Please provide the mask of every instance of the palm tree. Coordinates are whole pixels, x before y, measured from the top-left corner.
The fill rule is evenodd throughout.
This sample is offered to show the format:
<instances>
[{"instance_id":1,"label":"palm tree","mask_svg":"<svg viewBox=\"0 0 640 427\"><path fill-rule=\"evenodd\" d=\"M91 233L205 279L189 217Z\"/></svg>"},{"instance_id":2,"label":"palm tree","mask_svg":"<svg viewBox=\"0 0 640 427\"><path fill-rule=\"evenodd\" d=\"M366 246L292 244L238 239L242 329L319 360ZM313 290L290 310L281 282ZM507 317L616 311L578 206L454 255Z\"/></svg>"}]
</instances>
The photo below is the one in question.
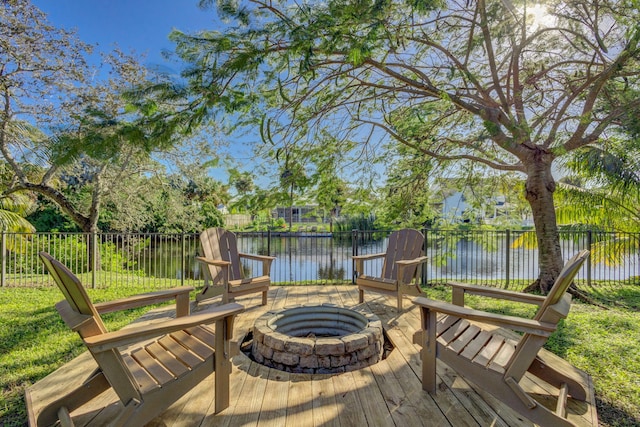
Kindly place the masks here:
<instances>
[{"instance_id":1,"label":"palm tree","mask_svg":"<svg viewBox=\"0 0 640 427\"><path fill-rule=\"evenodd\" d=\"M565 166L575 174L560 181L558 192L557 214L560 223L584 225L593 230L614 231L614 238L597 240L592 244L591 251L592 262L601 262L607 265L614 265L621 261L623 251L638 250L640 243L638 239L640 231L640 148L636 140L611 140L607 151L596 147L588 147L578 152Z\"/></svg>"},{"instance_id":2,"label":"palm tree","mask_svg":"<svg viewBox=\"0 0 640 427\"><path fill-rule=\"evenodd\" d=\"M32 199L24 194L14 193L12 194L0 197L0 226L3 233L7 232L12 233L31 233L35 231L35 227L28 221L24 217L31 211L35 204ZM6 249L10 251L15 251L16 249L25 247L22 243L26 236L19 234L10 234L5 241Z\"/></svg>"},{"instance_id":3,"label":"palm tree","mask_svg":"<svg viewBox=\"0 0 640 427\"><path fill-rule=\"evenodd\" d=\"M35 229L31 223L24 217L29 214L33 208L34 204L33 200L23 194L14 193L9 195L0 197L0 226L4 232L26 233L35 231Z\"/></svg>"}]
</instances>

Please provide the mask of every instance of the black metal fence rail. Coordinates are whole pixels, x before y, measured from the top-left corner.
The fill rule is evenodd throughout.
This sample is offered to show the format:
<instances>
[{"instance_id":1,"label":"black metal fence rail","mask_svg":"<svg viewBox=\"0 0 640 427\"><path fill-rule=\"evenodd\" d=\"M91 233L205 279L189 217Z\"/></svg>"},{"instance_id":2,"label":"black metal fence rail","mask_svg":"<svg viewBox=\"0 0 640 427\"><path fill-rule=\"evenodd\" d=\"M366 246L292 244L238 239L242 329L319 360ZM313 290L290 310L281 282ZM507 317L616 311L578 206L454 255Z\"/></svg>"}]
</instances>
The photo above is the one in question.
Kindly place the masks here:
<instances>
[{"instance_id":1,"label":"black metal fence rail","mask_svg":"<svg viewBox=\"0 0 640 427\"><path fill-rule=\"evenodd\" d=\"M79 275L88 287L139 285L153 289L186 284L198 285L202 279L202 271L195 257L198 253L199 243L198 234L44 233L1 233L1 253L0 286L46 286L52 284L38 259L39 251L47 251ZM439 283L452 280L496 285L507 288L518 288L536 279L538 274L538 256L534 233L530 231L502 230L445 230L425 229L425 252L430 260L421 275L422 283ZM249 253L268 254L276 257L271 270L272 282L278 284L302 284L351 283L355 276L352 255L385 252L389 231L355 231L349 232L326 233L316 232L295 233L251 232L237 232L239 251ZM585 283L615 281L640 281L640 233L573 232L563 231L561 237L563 256L567 259L580 249L587 248L593 253L577 277ZM382 265L379 259L365 264L365 272L372 275L380 271ZM247 274L260 273L261 264L247 261L243 266Z\"/></svg>"}]
</instances>

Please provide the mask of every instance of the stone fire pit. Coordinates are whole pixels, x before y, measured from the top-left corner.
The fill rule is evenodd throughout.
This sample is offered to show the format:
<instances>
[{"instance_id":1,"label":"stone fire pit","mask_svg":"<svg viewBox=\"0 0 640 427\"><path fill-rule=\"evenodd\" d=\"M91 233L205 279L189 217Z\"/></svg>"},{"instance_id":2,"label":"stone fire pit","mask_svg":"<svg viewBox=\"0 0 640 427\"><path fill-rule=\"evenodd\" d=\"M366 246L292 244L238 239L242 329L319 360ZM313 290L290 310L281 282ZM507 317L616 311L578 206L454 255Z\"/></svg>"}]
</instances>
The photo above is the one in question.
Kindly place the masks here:
<instances>
[{"instance_id":1,"label":"stone fire pit","mask_svg":"<svg viewBox=\"0 0 640 427\"><path fill-rule=\"evenodd\" d=\"M253 330L252 355L257 362L276 369L294 373L336 373L356 370L377 363L382 358L384 339L381 321L373 314L362 314L353 310L331 304L293 306L279 311L270 311L259 317L255 322Z\"/></svg>"}]
</instances>

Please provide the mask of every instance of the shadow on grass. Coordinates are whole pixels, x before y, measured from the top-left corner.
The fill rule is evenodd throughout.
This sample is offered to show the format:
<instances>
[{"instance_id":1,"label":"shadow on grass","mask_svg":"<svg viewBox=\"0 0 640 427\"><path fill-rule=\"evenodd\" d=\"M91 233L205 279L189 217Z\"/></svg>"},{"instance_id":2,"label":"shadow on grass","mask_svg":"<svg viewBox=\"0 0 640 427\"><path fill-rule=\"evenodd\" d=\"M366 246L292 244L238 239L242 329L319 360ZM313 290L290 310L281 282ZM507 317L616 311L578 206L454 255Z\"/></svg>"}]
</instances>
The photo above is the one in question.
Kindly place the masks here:
<instances>
[{"instance_id":1,"label":"shadow on grass","mask_svg":"<svg viewBox=\"0 0 640 427\"><path fill-rule=\"evenodd\" d=\"M634 312L640 312L640 283L630 284L618 282L614 284L606 283L597 283L592 286L580 286L580 291L596 302L605 307L617 308Z\"/></svg>"},{"instance_id":2,"label":"shadow on grass","mask_svg":"<svg viewBox=\"0 0 640 427\"><path fill-rule=\"evenodd\" d=\"M52 338L58 337L68 330L53 307L26 311L19 316L12 317L9 327L0 330L0 352L9 356L8 360L4 360L0 372L0 385L2 389L2 404L0 408L0 426L27 426L26 408L24 400L25 389L83 351L80 340L58 340L63 342L52 343ZM47 350L38 349L38 357L28 357L28 364L21 353L31 348L50 346Z\"/></svg>"},{"instance_id":3,"label":"shadow on grass","mask_svg":"<svg viewBox=\"0 0 640 427\"><path fill-rule=\"evenodd\" d=\"M65 325L52 303L46 300L45 305L31 310L23 308L30 301L24 301L15 309L6 311L1 315L9 326L0 328L0 354L5 356L0 369L0 387L2 391L0 398L0 426L27 426L26 406L24 400L25 389L45 377L86 350L80 338ZM114 330L140 316L146 310L142 308L126 312L110 313L102 317L109 330ZM34 305L41 303L34 301Z\"/></svg>"},{"instance_id":4,"label":"shadow on grass","mask_svg":"<svg viewBox=\"0 0 640 427\"><path fill-rule=\"evenodd\" d=\"M640 426L640 418L634 416L619 408L613 406L609 403L602 400L596 396L596 404L598 415L599 424L608 427L635 427Z\"/></svg>"},{"instance_id":5,"label":"shadow on grass","mask_svg":"<svg viewBox=\"0 0 640 427\"><path fill-rule=\"evenodd\" d=\"M23 348L26 343L44 343L54 333L59 333L67 329L59 315L53 307L29 311L22 312L10 319L10 326L0 331L0 351L7 353Z\"/></svg>"}]
</instances>

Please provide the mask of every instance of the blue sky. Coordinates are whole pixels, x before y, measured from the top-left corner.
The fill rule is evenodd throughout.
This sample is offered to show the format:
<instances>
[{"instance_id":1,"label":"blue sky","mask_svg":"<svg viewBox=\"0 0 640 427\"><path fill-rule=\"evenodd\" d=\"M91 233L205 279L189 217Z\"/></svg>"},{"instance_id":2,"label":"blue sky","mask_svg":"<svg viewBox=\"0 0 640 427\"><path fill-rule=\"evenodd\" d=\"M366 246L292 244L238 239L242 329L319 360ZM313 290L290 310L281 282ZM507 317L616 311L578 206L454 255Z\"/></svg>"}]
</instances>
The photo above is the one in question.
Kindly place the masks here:
<instances>
[{"instance_id":1,"label":"blue sky","mask_svg":"<svg viewBox=\"0 0 640 427\"><path fill-rule=\"evenodd\" d=\"M76 30L80 39L87 43L98 45L97 49L104 51L111 51L116 44L124 51L130 53L133 49L137 54L146 54L145 65L165 65L176 66L165 62L161 55L162 50L173 50L172 44L168 39L168 34L174 29L189 32L205 29L214 29L217 25L215 11L198 9L197 0L33 0L34 4L48 15L50 23L57 27Z\"/></svg>"},{"instance_id":2,"label":"blue sky","mask_svg":"<svg viewBox=\"0 0 640 427\"><path fill-rule=\"evenodd\" d=\"M203 10L199 8L197 0L31 0L35 5L48 15L49 22L56 27L75 30L82 41L96 46L96 50L107 52L112 50L116 45L126 53L134 52L142 57L141 63L152 68L159 68L165 71L180 72L180 64L167 61L162 56L162 50L173 51L173 45L167 37L174 28L189 33L194 33L200 30L212 30L220 27L215 10ZM245 169L251 170L252 165L246 163L250 159L257 160L249 153L250 149L245 145L236 144L231 144L230 153L236 158L239 164L245 163ZM213 178L227 182L226 172L221 167L210 171ZM257 181L260 186L267 184L264 178ZM249 140L258 139L257 134L255 138L249 136Z\"/></svg>"}]
</instances>

